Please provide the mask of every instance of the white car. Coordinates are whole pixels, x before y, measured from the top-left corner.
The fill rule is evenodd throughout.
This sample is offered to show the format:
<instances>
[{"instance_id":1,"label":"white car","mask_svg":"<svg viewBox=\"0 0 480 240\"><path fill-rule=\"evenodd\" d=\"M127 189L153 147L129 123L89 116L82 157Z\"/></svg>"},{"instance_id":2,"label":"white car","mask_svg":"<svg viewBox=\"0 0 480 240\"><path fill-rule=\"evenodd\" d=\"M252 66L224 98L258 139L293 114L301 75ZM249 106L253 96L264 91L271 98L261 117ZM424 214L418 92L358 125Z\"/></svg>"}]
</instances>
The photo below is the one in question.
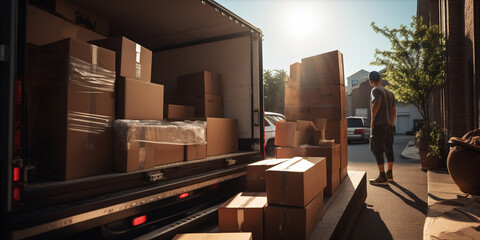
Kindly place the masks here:
<instances>
[{"instance_id":1,"label":"white car","mask_svg":"<svg viewBox=\"0 0 480 240\"><path fill-rule=\"evenodd\" d=\"M348 133L347 138L349 142L352 141L362 141L369 142L370 138L370 131L369 120L363 117L352 116L347 118L348 123Z\"/></svg>"},{"instance_id":2,"label":"white car","mask_svg":"<svg viewBox=\"0 0 480 240\"><path fill-rule=\"evenodd\" d=\"M284 120L285 120L285 116L283 114L270 112L265 112L264 118L265 128L265 154L268 156L272 156L272 158L275 154L274 152L275 150L275 131L276 127L275 126L277 121Z\"/></svg>"}]
</instances>

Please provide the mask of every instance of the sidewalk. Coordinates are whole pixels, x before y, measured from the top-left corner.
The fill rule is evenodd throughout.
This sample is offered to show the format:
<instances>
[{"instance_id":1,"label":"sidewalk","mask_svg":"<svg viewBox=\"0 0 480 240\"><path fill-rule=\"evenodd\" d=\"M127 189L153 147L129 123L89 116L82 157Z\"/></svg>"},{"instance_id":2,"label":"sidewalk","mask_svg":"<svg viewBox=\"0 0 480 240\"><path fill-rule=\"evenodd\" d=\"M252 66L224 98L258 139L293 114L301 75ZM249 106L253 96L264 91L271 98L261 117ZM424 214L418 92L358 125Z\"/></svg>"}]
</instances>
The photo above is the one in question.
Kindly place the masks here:
<instances>
[{"instance_id":1,"label":"sidewalk","mask_svg":"<svg viewBox=\"0 0 480 240\"><path fill-rule=\"evenodd\" d=\"M420 160L419 151L419 150L415 145L415 140L410 140L402 152L401 155L403 157L416 160Z\"/></svg>"}]
</instances>

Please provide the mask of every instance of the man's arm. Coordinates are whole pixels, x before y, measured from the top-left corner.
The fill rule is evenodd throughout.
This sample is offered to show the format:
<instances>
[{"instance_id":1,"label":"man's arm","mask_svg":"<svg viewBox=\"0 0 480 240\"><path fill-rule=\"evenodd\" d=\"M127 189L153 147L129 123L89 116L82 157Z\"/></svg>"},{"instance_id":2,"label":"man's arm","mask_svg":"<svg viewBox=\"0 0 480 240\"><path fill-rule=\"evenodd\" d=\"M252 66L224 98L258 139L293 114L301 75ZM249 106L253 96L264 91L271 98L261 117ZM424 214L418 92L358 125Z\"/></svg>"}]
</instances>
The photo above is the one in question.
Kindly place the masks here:
<instances>
[{"instance_id":1,"label":"man's arm","mask_svg":"<svg viewBox=\"0 0 480 240\"><path fill-rule=\"evenodd\" d=\"M396 113L397 110L395 105L393 105L392 110L392 127L394 126L395 122L396 115L397 111Z\"/></svg>"},{"instance_id":2,"label":"man's arm","mask_svg":"<svg viewBox=\"0 0 480 240\"><path fill-rule=\"evenodd\" d=\"M375 99L372 103L372 113L371 126L372 130L374 128L373 124L375 117L377 114L381 104L381 100L382 99L379 98Z\"/></svg>"}]
</instances>

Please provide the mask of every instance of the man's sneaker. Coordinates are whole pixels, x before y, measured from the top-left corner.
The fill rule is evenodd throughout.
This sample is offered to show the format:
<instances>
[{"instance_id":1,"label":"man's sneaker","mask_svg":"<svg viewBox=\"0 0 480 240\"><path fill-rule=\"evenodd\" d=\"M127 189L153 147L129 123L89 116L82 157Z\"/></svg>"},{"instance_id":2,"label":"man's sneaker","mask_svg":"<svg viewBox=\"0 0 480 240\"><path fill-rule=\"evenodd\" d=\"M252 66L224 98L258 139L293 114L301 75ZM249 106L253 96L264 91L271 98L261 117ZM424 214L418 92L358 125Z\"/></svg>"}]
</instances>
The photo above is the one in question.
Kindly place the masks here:
<instances>
[{"instance_id":1,"label":"man's sneaker","mask_svg":"<svg viewBox=\"0 0 480 240\"><path fill-rule=\"evenodd\" d=\"M386 172L386 175L388 182L393 182L393 172L390 170Z\"/></svg>"},{"instance_id":2,"label":"man's sneaker","mask_svg":"<svg viewBox=\"0 0 480 240\"><path fill-rule=\"evenodd\" d=\"M380 173L378 177L375 179L371 179L369 180L370 184L375 185L388 185L388 181L386 176L385 173Z\"/></svg>"}]
</instances>

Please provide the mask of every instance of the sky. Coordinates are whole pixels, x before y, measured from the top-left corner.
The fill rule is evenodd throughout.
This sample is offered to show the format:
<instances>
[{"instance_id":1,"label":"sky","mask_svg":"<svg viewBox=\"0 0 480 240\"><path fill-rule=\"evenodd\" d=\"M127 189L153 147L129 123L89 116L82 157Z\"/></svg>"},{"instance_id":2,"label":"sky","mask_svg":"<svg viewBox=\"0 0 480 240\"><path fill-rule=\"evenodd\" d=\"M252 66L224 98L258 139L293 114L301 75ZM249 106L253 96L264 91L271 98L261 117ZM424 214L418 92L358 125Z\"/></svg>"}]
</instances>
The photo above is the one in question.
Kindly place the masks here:
<instances>
[{"instance_id":1,"label":"sky","mask_svg":"<svg viewBox=\"0 0 480 240\"><path fill-rule=\"evenodd\" d=\"M376 48L383 50L390 49L390 42L383 36L374 32L370 24L374 22L381 27L398 28L401 24L409 25L416 12L417 0L216 0L216 1L248 22L261 29L263 33L263 63L264 69L282 69L288 72L290 65L304 58L335 50L342 52L344 57L344 69L346 78L362 69L369 71L382 69L382 67L370 65L374 58L374 52Z\"/></svg>"}]
</instances>

